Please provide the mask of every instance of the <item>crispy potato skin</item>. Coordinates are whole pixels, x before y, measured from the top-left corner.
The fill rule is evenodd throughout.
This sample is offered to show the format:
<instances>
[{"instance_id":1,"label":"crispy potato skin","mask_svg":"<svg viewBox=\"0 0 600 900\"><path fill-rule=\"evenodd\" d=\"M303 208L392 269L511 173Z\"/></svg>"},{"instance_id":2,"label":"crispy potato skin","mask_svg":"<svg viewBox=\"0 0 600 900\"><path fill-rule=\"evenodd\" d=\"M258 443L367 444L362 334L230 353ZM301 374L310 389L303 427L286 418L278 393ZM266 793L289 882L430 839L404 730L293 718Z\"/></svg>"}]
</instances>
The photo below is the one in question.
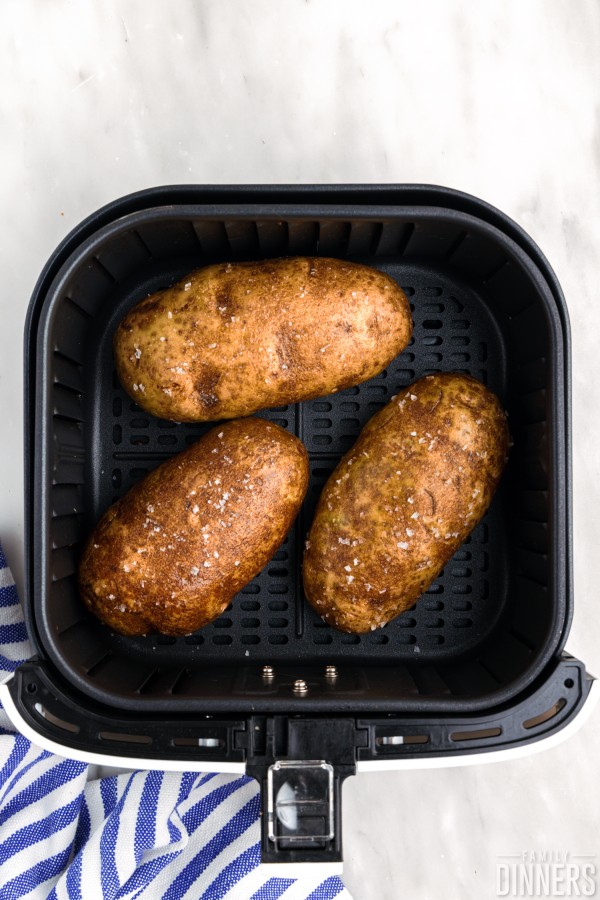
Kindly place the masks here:
<instances>
[{"instance_id":1,"label":"crispy potato skin","mask_svg":"<svg viewBox=\"0 0 600 900\"><path fill-rule=\"evenodd\" d=\"M410 607L432 582L488 509L506 462L509 438L505 415L498 400L483 384L465 375L448 373L428 376L412 384L371 419L348 454L341 461L324 487L309 535L303 563L304 588L308 600L326 621L345 632L362 633L381 626Z\"/></svg>"},{"instance_id":2,"label":"crispy potato skin","mask_svg":"<svg viewBox=\"0 0 600 900\"><path fill-rule=\"evenodd\" d=\"M106 511L85 546L79 568L80 593L87 608L109 627L124 635L139 635L154 632L172 635L192 633L220 615L236 593L262 569L280 545L299 510L308 485L308 457L302 442L278 426L254 417L217 426L187 450L162 464Z\"/></svg>"},{"instance_id":3,"label":"crispy potato skin","mask_svg":"<svg viewBox=\"0 0 600 900\"><path fill-rule=\"evenodd\" d=\"M413 329L408 298L391 277L369 267L333 259L300 257L257 262L213 265L193 272L176 284L141 301L124 318L115 331L113 346L117 372L126 391L148 412L159 417L179 421L211 421L246 416L258 410L322 396L362 382L381 372L408 343Z\"/></svg>"}]
</instances>

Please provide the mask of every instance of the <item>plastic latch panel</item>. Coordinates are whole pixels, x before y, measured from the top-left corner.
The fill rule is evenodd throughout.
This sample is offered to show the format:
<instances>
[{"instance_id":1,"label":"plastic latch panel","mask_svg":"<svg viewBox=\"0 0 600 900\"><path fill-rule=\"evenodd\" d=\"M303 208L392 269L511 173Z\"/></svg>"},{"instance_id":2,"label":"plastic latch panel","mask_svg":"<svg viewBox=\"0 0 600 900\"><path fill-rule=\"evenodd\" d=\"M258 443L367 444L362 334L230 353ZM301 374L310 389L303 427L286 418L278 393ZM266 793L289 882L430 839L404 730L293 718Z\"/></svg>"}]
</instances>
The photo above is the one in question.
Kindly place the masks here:
<instances>
[{"instance_id":1,"label":"plastic latch panel","mask_svg":"<svg viewBox=\"0 0 600 900\"><path fill-rule=\"evenodd\" d=\"M323 760L282 760L271 765L267 771L267 808L269 840L277 844L279 848L325 848L335 835L334 779L334 767Z\"/></svg>"}]
</instances>

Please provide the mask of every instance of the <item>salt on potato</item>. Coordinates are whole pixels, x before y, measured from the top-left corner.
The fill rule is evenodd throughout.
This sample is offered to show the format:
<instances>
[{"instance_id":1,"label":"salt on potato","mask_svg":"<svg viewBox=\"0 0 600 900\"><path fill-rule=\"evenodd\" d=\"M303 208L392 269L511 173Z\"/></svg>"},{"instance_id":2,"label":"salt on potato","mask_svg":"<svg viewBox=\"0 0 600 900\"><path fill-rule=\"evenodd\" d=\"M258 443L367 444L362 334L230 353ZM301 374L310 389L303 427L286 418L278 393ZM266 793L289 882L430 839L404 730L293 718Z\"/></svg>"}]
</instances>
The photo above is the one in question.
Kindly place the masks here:
<instances>
[{"instance_id":1,"label":"salt on potato","mask_svg":"<svg viewBox=\"0 0 600 900\"><path fill-rule=\"evenodd\" d=\"M408 345L412 332L410 305L403 291L389 275L369 267L336 259L295 257L286 259L220 264L197 270L169 288L150 295L130 310L115 330L113 345L116 368L124 389L147 413L180 422L221 420L249 415L259 410L327 395L363 382L380 373Z\"/></svg>"},{"instance_id":2,"label":"salt on potato","mask_svg":"<svg viewBox=\"0 0 600 900\"><path fill-rule=\"evenodd\" d=\"M306 597L325 620L344 632L363 633L382 626L411 606L433 581L486 512L492 500L507 458L509 439L506 417L498 398L477 380L463 374L445 373L423 377L393 399L367 423L353 448L340 462L323 489L304 552L303 577ZM352 568L357 543L360 547L360 567Z\"/></svg>"},{"instance_id":3,"label":"salt on potato","mask_svg":"<svg viewBox=\"0 0 600 900\"><path fill-rule=\"evenodd\" d=\"M226 608L236 593L259 573L279 547L297 515L307 489L309 473L307 452L300 440L273 423L257 418L247 418L224 424L208 432L196 444L159 466L106 511L86 544L79 566L79 590L86 607L111 629L128 636L156 632L173 635L188 634L215 620Z\"/></svg>"}]
</instances>

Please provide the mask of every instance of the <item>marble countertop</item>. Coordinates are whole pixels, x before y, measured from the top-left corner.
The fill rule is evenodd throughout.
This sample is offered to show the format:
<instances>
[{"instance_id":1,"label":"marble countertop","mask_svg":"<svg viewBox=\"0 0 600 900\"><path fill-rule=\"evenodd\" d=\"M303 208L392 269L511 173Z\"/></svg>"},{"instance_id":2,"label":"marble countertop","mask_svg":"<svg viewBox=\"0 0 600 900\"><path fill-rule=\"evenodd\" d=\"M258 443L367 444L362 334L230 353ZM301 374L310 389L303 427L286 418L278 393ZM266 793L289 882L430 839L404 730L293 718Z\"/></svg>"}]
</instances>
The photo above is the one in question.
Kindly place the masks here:
<instances>
[{"instance_id":1,"label":"marble countertop","mask_svg":"<svg viewBox=\"0 0 600 900\"><path fill-rule=\"evenodd\" d=\"M532 235L552 263L565 291L572 323L573 371L575 614L567 648L600 675L600 617L596 616L600 563L596 542L600 499L600 351L599 261L600 233L600 7L595 0L569 4L556 0L475 4L464 0L424 0L417 4L353 0L288 0L284 3L195 0L91 3L10 1L0 4L0 120L2 124L0 198L0 314L0 534L20 585L23 571L22 386L22 332L28 300L41 267L63 236L85 216L116 197L149 186L168 183L288 183L414 182L446 184L479 196L508 213ZM595 854L600 832L600 783L597 777L600 713L567 743L538 756L472 768L366 775L347 781L344 797L345 880L357 900L496 898L496 865L500 855L536 851Z\"/></svg>"}]
</instances>

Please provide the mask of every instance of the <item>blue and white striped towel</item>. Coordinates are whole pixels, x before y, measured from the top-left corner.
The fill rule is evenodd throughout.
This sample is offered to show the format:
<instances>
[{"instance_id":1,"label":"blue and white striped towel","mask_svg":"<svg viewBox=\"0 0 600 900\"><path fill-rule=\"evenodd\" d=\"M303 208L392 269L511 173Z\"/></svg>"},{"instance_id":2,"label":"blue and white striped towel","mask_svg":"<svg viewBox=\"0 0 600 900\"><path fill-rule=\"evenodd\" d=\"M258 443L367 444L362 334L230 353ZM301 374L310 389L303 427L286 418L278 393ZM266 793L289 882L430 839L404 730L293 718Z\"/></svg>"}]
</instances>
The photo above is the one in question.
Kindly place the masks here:
<instances>
[{"instance_id":1,"label":"blue and white striped towel","mask_svg":"<svg viewBox=\"0 0 600 900\"><path fill-rule=\"evenodd\" d=\"M88 765L56 756L39 748L14 730L4 711L0 707L0 900L61 898L165 900L235 900L300 900L351 899L339 878L270 878L261 873L259 841L259 797L257 784L251 778L197 773L136 772L87 781ZM32 655L16 589L0 545L0 679Z\"/></svg>"}]
</instances>

